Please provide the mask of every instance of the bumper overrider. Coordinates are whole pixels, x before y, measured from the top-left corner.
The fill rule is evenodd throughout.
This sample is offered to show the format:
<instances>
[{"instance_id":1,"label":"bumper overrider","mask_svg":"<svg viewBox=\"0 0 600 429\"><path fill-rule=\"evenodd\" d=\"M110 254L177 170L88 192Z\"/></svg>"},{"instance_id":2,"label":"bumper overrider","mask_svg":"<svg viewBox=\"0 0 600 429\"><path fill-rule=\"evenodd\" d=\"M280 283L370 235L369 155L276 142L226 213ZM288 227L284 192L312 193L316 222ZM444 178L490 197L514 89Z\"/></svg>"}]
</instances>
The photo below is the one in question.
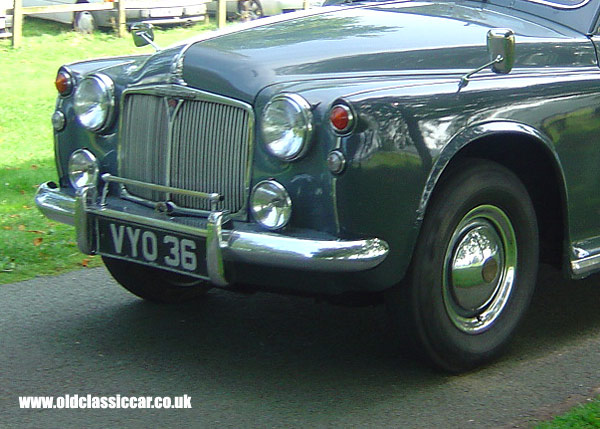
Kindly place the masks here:
<instances>
[{"instance_id":1,"label":"bumper overrider","mask_svg":"<svg viewBox=\"0 0 600 429\"><path fill-rule=\"evenodd\" d=\"M103 253L99 247L99 236L98 220L118 222L127 225L134 225L199 239L205 246L206 275L192 274L210 281L217 286L227 286L233 276L225 270L235 269L235 262L282 268L320 272L341 273L364 271L378 266L387 256L389 249L387 242L377 238L357 240L342 240L315 232L292 236L259 230L254 224L237 222L236 229L228 219L227 213L213 209L206 218L174 217L107 195L108 186L104 186L104 194L99 196L96 186L84 187L74 196L62 191L51 181L40 186L35 197L36 206L50 219L75 226L78 246L83 253L90 254Z\"/></svg>"}]
</instances>

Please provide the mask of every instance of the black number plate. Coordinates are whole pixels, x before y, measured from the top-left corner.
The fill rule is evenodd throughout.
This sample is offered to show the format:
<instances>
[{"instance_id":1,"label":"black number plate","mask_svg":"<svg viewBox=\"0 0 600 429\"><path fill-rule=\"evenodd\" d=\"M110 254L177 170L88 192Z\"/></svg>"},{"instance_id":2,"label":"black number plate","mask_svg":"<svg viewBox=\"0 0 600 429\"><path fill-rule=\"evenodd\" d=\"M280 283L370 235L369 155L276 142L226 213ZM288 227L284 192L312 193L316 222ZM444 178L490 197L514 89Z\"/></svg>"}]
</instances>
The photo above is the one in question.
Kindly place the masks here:
<instances>
[{"instance_id":1,"label":"black number plate","mask_svg":"<svg viewBox=\"0 0 600 429\"><path fill-rule=\"evenodd\" d=\"M134 224L126 224L115 220L98 217L97 222L98 241L100 254L143 263L147 265L168 269L179 273L206 276L206 259L205 238L192 237Z\"/></svg>"}]
</instances>

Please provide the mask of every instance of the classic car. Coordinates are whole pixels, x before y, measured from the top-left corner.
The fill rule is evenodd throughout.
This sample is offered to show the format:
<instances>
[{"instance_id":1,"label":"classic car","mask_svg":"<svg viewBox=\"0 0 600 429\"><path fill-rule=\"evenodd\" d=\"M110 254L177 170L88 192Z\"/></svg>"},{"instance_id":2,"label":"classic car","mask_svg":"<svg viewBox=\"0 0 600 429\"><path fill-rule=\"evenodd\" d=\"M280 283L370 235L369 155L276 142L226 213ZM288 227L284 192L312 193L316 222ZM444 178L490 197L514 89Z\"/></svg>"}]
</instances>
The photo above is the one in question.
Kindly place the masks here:
<instances>
[{"instance_id":1,"label":"classic car","mask_svg":"<svg viewBox=\"0 0 600 429\"><path fill-rule=\"evenodd\" d=\"M297 11L305 8L304 0L226 0L226 12L228 17L241 19L243 21L258 19L266 16L270 16ZM323 0L308 0L306 8L322 6ZM217 1L212 1L207 6L209 13L216 14L218 3Z\"/></svg>"},{"instance_id":2,"label":"classic car","mask_svg":"<svg viewBox=\"0 0 600 429\"><path fill-rule=\"evenodd\" d=\"M12 27L12 14L9 14L8 11L12 11L12 2L9 0L0 0L0 38L10 37L12 35L11 31Z\"/></svg>"},{"instance_id":3,"label":"classic car","mask_svg":"<svg viewBox=\"0 0 600 429\"><path fill-rule=\"evenodd\" d=\"M150 22L156 24L188 24L205 20L207 11L206 0L126 0L126 18L128 23L135 22ZM90 33L99 27L114 27L117 19L117 9L111 10L72 12L54 12L30 15L34 17L73 25L76 30L83 33ZM114 3L114 0L22 0L23 6L50 6L81 3Z\"/></svg>"},{"instance_id":4,"label":"classic car","mask_svg":"<svg viewBox=\"0 0 600 429\"><path fill-rule=\"evenodd\" d=\"M527 309L535 287L539 261L562 268L568 277L582 278L600 269L600 168L600 73L597 54L600 0L364 1L341 3L246 23L146 55L85 61L60 67L56 79L58 98L53 118L58 181L41 184L35 202L46 216L75 226L78 246L85 254L99 254L116 281L138 296L155 301L178 301L195 298L213 287L246 292L260 290L316 296L347 304L385 303L404 348L448 371L464 371L490 361L504 349ZM138 46L153 41L150 26L139 25L132 32Z\"/></svg>"}]
</instances>

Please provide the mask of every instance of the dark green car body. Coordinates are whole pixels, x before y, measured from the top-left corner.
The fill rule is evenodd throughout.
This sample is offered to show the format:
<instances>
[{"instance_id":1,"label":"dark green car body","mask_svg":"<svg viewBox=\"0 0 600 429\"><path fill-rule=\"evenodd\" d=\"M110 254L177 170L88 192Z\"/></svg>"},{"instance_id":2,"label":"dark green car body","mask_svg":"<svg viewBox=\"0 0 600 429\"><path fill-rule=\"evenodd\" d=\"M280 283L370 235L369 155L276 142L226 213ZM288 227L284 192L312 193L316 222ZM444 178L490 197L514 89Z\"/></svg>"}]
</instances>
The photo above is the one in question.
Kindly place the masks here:
<instances>
[{"instance_id":1,"label":"dark green car body","mask_svg":"<svg viewBox=\"0 0 600 429\"><path fill-rule=\"evenodd\" d=\"M36 203L49 217L78 224L78 212L89 210L100 218L107 205L98 203L106 184L98 183L92 195L77 196L67 172L70 155L79 148L89 150L98 161L100 175L119 176L123 147L134 137L123 138L123 127L132 119L123 119L125 94L143 94L176 103L197 93L233 101L246 110L249 120L247 165L241 210L215 227L206 225L206 216L189 215L188 224L231 231L216 243L220 286L247 284L271 290L333 295L348 292L382 292L401 282L409 269L431 201L450 168L473 159L491 160L513 172L529 192L539 227L541 260L560 265L569 276L582 277L600 269L600 167L600 73L597 50L599 1L482 1L369 2L333 5L276 19L262 20L157 52L153 55L88 61L64 66L77 85L86 76L101 73L114 82L114 102L108 124L100 133L86 130L77 121L73 106L73 93L58 97L56 109L64 114L65 126L55 132L56 154L60 183L42 185ZM297 94L310 105L311 131L305 154L292 161L275 158L264 145L264 110L280 94ZM293 206L287 226L270 231L258 225L250 211L252 190L263 181L275 181L286 189ZM515 42L514 63L509 73L494 73L490 68L486 33L497 28L513 30ZM162 230L171 222L185 224L187 216L161 212L130 201L120 201L119 211L133 214ZM95 254L103 232L88 218L77 227L81 249ZM352 112L352 128L343 132L333 130L330 117L333 106L343 104ZM330 171L327 156L336 150L346 161L342 171ZM262 237L268 237L269 245L257 245ZM309 247L311 242L323 243L319 249ZM125 259L157 266L125 255ZM177 230L185 237L184 226Z\"/></svg>"}]
</instances>

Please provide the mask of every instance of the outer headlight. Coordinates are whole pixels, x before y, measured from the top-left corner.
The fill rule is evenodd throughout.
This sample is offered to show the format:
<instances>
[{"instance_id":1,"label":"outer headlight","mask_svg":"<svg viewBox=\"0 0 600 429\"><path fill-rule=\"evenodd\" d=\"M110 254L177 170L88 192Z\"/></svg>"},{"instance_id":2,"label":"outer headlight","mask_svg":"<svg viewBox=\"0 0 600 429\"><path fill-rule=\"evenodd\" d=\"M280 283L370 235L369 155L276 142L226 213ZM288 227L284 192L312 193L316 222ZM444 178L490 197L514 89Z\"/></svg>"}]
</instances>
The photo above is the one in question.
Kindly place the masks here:
<instances>
[{"instance_id":1,"label":"outer headlight","mask_svg":"<svg viewBox=\"0 0 600 429\"><path fill-rule=\"evenodd\" d=\"M114 85L112 81L108 76L101 74L97 74L83 79L75 91L74 98L74 110L79 121L84 127L92 131L100 131L104 128L109 125L113 115L115 102L114 97Z\"/></svg>"},{"instance_id":2,"label":"outer headlight","mask_svg":"<svg viewBox=\"0 0 600 429\"><path fill-rule=\"evenodd\" d=\"M68 172L70 181L73 187L78 190L84 187L92 185L97 182L99 173L99 167L96 157L90 152L84 149L80 149L71 154L68 164Z\"/></svg>"},{"instance_id":3,"label":"outer headlight","mask_svg":"<svg viewBox=\"0 0 600 429\"><path fill-rule=\"evenodd\" d=\"M268 151L275 156L286 161L291 161L300 158L308 148L313 128L311 106L304 98L296 94L281 94L273 97L264 110L262 121L262 135Z\"/></svg>"},{"instance_id":4,"label":"outer headlight","mask_svg":"<svg viewBox=\"0 0 600 429\"><path fill-rule=\"evenodd\" d=\"M290 219L292 208L292 203L288 193L284 187L276 181L270 180L259 182L253 189L251 200L251 210L255 220L265 228L272 230L279 229L286 225Z\"/></svg>"}]
</instances>

